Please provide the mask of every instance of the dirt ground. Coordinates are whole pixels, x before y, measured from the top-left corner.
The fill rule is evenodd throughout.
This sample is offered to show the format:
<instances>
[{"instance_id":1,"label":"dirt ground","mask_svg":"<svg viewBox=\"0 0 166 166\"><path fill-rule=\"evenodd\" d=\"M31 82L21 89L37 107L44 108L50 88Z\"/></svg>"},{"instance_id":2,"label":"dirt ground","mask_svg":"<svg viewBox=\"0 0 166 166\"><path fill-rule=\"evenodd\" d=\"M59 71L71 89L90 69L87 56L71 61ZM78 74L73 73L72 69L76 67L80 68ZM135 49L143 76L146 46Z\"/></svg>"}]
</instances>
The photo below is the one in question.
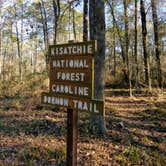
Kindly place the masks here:
<instances>
[{"instance_id":1,"label":"dirt ground","mask_svg":"<svg viewBox=\"0 0 166 166\"><path fill-rule=\"evenodd\" d=\"M166 101L165 94L159 95L150 95L145 93L137 94L130 98L123 90L118 90L106 89L105 94L105 108L106 114L105 118L108 133L104 138L96 134L94 129L89 120L89 115L83 113L79 113L79 122L78 155L78 166L166 166ZM0 166L20 166L24 165L31 166L61 166L65 165L66 151L66 114L65 110L59 110L54 108L41 106L40 101L40 91L27 92L20 96L0 96Z\"/></svg>"}]
</instances>

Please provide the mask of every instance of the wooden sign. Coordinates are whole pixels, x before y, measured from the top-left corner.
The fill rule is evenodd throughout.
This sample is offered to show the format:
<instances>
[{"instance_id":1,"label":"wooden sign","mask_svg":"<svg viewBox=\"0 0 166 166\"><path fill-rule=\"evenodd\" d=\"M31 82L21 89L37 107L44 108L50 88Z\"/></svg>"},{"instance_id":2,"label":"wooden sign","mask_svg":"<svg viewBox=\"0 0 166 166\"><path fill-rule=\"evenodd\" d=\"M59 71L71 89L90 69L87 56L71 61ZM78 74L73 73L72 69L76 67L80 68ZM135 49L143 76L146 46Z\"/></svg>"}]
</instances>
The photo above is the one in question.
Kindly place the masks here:
<instances>
[{"instance_id":1,"label":"wooden sign","mask_svg":"<svg viewBox=\"0 0 166 166\"><path fill-rule=\"evenodd\" d=\"M56 45L51 45L49 48L49 54L50 66L49 77L50 83L49 87L50 93L42 93L42 103L45 104L53 105L61 107L66 107L66 108L92 113L103 115L104 105L103 101L98 100L94 100L94 57L96 50L96 41L90 41L88 42L75 43L71 43Z\"/></svg>"},{"instance_id":2,"label":"wooden sign","mask_svg":"<svg viewBox=\"0 0 166 166\"><path fill-rule=\"evenodd\" d=\"M104 116L104 102L99 100L94 100L94 57L96 50L96 45L97 45L95 41L88 41L90 42L72 43L57 45L52 45L49 47L49 51L50 69L49 74L50 86L49 84L50 92L48 93L42 93L42 102L43 104L67 108L67 157L66 166L77 166L77 135L78 131L77 122L78 118L77 111L81 111Z\"/></svg>"},{"instance_id":3,"label":"wooden sign","mask_svg":"<svg viewBox=\"0 0 166 166\"><path fill-rule=\"evenodd\" d=\"M57 95L53 93L42 93L42 103L44 104L51 105L55 106L68 108L76 110L90 113L95 114L104 115L104 102L99 100L91 100L82 98L72 97L61 95Z\"/></svg>"},{"instance_id":4,"label":"wooden sign","mask_svg":"<svg viewBox=\"0 0 166 166\"><path fill-rule=\"evenodd\" d=\"M94 56L96 49L96 45L95 41L89 41L91 42L73 43L66 44L60 45L56 45L50 46L49 50L50 50L50 80L50 92L57 94L67 95L77 97L82 97L90 99L94 98L93 86L94 84Z\"/></svg>"}]
</instances>

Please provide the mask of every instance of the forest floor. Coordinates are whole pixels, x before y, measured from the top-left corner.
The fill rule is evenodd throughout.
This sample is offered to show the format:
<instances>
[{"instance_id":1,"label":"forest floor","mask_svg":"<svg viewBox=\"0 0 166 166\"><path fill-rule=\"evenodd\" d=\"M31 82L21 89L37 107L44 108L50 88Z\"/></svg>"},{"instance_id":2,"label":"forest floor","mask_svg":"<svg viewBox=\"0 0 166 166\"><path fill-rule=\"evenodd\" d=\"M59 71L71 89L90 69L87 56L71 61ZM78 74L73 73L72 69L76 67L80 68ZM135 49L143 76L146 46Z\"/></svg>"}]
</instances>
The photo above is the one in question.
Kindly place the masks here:
<instances>
[{"instance_id":1,"label":"forest floor","mask_svg":"<svg viewBox=\"0 0 166 166\"><path fill-rule=\"evenodd\" d=\"M144 91L131 97L128 96L128 91L123 89L105 89L105 96L106 124L108 132L107 136L103 137L96 134L92 128L88 115L84 113L79 113L79 124L78 153L78 166L128 166L132 165L139 166L166 166L166 95L164 92L156 93L150 95ZM22 81L21 83L15 82L9 83L11 85L5 84L6 87L1 87L0 104L0 166L25 165L30 166L65 166L66 150L66 112L62 108L61 110L49 107L45 107L41 106L40 95L43 90L46 91L48 86L48 81L43 81L43 77L40 75L34 78L29 78L28 81Z\"/></svg>"}]
</instances>

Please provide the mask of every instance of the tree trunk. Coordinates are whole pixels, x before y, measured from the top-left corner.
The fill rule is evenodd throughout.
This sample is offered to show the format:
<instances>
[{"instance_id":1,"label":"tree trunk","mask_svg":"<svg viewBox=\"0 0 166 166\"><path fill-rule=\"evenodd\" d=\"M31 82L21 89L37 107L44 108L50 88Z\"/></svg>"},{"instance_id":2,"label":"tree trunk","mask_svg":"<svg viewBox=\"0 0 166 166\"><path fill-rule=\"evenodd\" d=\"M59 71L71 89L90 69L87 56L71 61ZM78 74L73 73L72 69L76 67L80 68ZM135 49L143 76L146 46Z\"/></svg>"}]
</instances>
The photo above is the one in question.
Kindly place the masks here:
<instances>
[{"instance_id":1,"label":"tree trunk","mask_svg":"<svg viewBox=\"0 0 166 166\"><path fill-rule=\"evenodd\" d=\"M113 52L114 66L114 72L113 73L115 78L116 74L116 40L115 29L115 25L113 25Z\"/></svg>"},{"instance_id":2,"label":"tree trunk","mask_svg":"<svg viewBox=\"0 0 166 166\"><path fill-rule=\"evenodd\" d=\"M72 21L73 27L73 29L74 41L76 41L76 36L77 38L76 34L76 30L75 21L75 11L76 10L72 9L72 19L73 23Z\"/></svg>"},{"instance_id":3,"label":"tree trunk","mask_svg":"<svg viewBox=\"0 0 166 166\"><path fill-rule=\"evenodd\" d=\"M16 24L16 32L17 44L17 48L19 60L19 71L20 81L22 78L22 57L20 49L20 42L19 35L17 21Z\"/></svg>"},{"instance_id":4,"label":"tree trunk","mask_svg":"<svg viewBox=\"0 0 166 166\"><path fill-rule=\"evenodd\" d=\"M113 4L115 3L113 3L111 4L108 0L107 2L110 8L112 17L113 19L113 24L115 25L119 39L121 49L121 53L124 66L123 72L124 74L124 78L127 83L128 83L128 74L126 68L126 61L125 54L124 45L123 38L121 34L119 26L115 17L114 8Z\"/></svg>"},{"instance_id":5,"label":"tree trunk","mask_svg":"<svg viewBox=\"0 0 166 166\"><path fill-rule=\"evenodd\" d=\"M60 1L58 0L54 1L56 0L53 0L53 4L54 18L54 44L58 43L57 42L57 34L58 22L60 14Z\"/></svg>"},{"instance_id":6,"label":"tree trunk","mask_svg":"<svg viewBox=\"0 0 166 166\"><path fill-rule=\"evenodd\" d=\"M20 41L19 36L18 25L17 20L15 24L16 24L16 28L15 26L16 30L16 35L17 49L19 60L19 76L21 81L22 79L22 57L21 52ZM15 11L15 16L14 14L16 20L17 17L17 12L16 14L17 10L15 5L14 7Z\"/></svg>"},{"instance_id":7,"label":"tree trunk","mask_svg":"<svg viewBox=\"0 0 166 166\"><path fill-rule=\"evenodd\" d=\"M115 21L113 21L113 53L114 65L114 69L113 74L115 78L116 74L116 33L115 35L116 31L115 33L116 24L115 26ZM114 13L114 0L112 0L112 9L113 11L112 12Z\"/></svg>"},{"instance_id":8,"label":"tree trunk","mask_svg":"<svg viewBox=\"0 0 166 166\"><path fill-rule=\"evenodd\" d=\"M128 30L129 32L128 23L128 8L127 10L128 6L127 0L123 0L124 8L124 15L125 29L125 43L124 41L125 45L125 61L128 72L129 72L129 57L128 53L129 47L129 39Z\"/></svg>"},{"instance_id":9,"label":"tree trunk","mask_svg":"<svg viewBox=\"0 0 166 166\"><path fill-rule=\"evenodd\" d=\"M161 89L162 86L162 72L161 67L160 52L159 40L158 27L158 18L156 6L157 6L157 1L155 0L151 0L152 10L153 21L154 31L155 48L156 59L157 65L157 74L158 84Z\"/></svg>"},{"instance_id":10,"label":"tree trunk","mask_svg":"<svg viewBox=\"0 0 166 166\"><path fill-rule=\"evenodd\" d=\"M84 5L83 12L84 10L83 15L83 41L87 41L88 39L88 0L84 0Z\"/></svg>"},{"instance_id":11,"label":"tree trunk","mask_svg":"<svg viewBox=\"0 0 166 166\"><path fill-rule=\"evenodd\" d=\"M125 30L125 43L124 41L125 45L125 65L127 72L127 77L128 75L127 80L130 92L130 96L132 96L132 91L131 76L131 72L129 60L129 27L128 23L129 25L128 20L128 0L123 0L124 10L124 14Z\"/></svg>"},{"instance_id":12,"label":"tree trunk","mask_svg":"<svg viewBox=\"0 0 166 166\"><path fill-rule=\"evenodd\" d=\"M24 3L22 0L21 7L21 43L20 47L21 57L20 56L21 65L22 67L23 59L23 29L24 25L23 18L24 13L23 15L24 11ZM21 79L22 80L23 75L23 71L22 70Z\"/></svg>"},{"instance_id":13,"label":"tree trunk","mask_svg":"<svg viewBox=\"0 0 166 166\"><path fill-rule=\"evenodd\" d=\"M94 88L95 89L94 94L95 98L104 100L104 90L105 82L104 84L105 74L104 70L105 64L105 21L104 4L104 0L90 0L89 3L89 8L90 14L89 12L90 22L90 39L93 40L97 40L97 52L95 56L95 72L94 83L95 81ZM106 134L106 129L104 117L97 115L93 115L93 117L92 118L94 123L97 124L99 130L99 134L103 134L102 135Z\"/></svg>"},{"instance_id":14,"label":"tree trunk","mask_svg":"<svg viewBox=\"0 0 166 166\"><path fill-rule=\"evenodd\" d=\"M137 45L138 41L137 43L138 37L137 22L137 14L138 8L137 1L139 0L135 0L135 32L134 37L135 35L134 40L134 52L135 62L136 68L135 66L136 71L135 78L135 86L138 87L139 78L138 77L139 68L138 67L138 58L137 55L138 57L137 53L138 55L137 51L138 53L137 49Z\"/></svg>"},{"instance_id":15,"label":"tree trunk","mask_svg":"<svg viewBox=\"0 0 166 166\"><path fill-rule=\"evenodd\" d=\"M43 26L43 33L44 39L45 53L45 58L46 68L47 70L48 62L48 53L49 39L48 40L49 36L48 38L48 32L47 19L45 7L43 0L41 0L41 3L39 3L39 8L42 22Z\"/></svg>"},{"instance_id":16,"label":"tree trunk","mask_svg":"<svg viewBox=\"0 0 166 166\"><path fill-rule=\"evenodd\" d=\"M2 62L1 62L2 48L2 32L0 28L0 78L1 80L2 72L1 68Z\"/></svg>"},{"instance_id":17,"label":"tree trunk","mask_svg":"<svg viewBox=\"0 0 166 166\"><path fill-rule=\"evenodd\" d=\"M142 43L143 47L144 63L145 77L145 81L148 85L150 91L151 89L151 84L150 73L149 58L148 52L147 49L147 34L146 19L146 15L145 11L144 0L140 0L140 10L141 14L142 28Z\"/></svg>"}]
</instances>

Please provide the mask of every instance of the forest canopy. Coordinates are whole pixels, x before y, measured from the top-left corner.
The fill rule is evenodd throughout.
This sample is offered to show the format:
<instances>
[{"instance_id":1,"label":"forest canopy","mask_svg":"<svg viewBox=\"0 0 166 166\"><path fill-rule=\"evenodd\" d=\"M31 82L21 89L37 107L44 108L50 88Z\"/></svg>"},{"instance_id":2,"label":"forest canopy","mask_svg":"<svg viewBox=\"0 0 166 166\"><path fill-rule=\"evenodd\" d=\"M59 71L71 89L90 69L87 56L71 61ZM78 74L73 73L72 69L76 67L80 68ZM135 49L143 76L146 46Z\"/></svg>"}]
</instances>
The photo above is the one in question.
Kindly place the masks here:
<instances>
[{"instance_id":1,"label":"forest canopy","mask_svg":"<svg viewBox=\"0 0 166 166\"><path fill-rule=\"evenodd\" d=\"M61 1L57 0L25 0L5 1L1 0L0 9L0 67L1 79L4 81L13 78L20 79L30 73L42 72L47 70L46 65L48 62L48 49L49 45L54 44L66 43L70 40L81 41L86 38L90 41L90 32L89 25L90 9L85 10L88 1L76 0L69 1L65 0ZM166 48L166 27L165 12L166 8L164 0L157 1L153 0L140 1L134 0L105 0L106 36L106 49L105 70L107 74L106 81L107 85L112 84L135 87L140 86L147 87L151 86L162 87L166 85L166 72L164 67L166 64L165 56Z\"/></svg>"}]
</instances>

